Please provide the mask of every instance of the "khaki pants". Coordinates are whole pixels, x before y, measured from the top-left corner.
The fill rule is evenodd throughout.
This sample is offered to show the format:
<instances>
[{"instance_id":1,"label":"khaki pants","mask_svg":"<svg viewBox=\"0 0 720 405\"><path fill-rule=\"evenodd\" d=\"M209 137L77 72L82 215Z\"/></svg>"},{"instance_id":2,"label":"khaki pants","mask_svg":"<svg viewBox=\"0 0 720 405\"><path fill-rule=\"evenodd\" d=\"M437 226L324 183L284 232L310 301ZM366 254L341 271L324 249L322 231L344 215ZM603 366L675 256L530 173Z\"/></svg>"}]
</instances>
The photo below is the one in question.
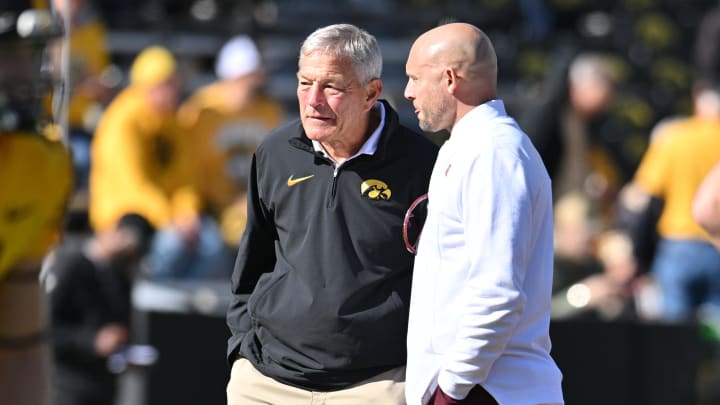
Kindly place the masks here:
<instances>
[{"instance_id":1,"label":"khaki pants","mask_svg":"<svg viewBox=\"0 0 720 405\"><path fill-rule=\"evenodd\" d=\"M396 368L342 390L330 392L314 392L301 389L281 383L260 373L249 361L244 358L240 358L233 363L229 385L227 389L228 405L362 405L366 404L379 405L405 405L404 391L405 385L405 366Z\"/></svg>"}]
</instances>

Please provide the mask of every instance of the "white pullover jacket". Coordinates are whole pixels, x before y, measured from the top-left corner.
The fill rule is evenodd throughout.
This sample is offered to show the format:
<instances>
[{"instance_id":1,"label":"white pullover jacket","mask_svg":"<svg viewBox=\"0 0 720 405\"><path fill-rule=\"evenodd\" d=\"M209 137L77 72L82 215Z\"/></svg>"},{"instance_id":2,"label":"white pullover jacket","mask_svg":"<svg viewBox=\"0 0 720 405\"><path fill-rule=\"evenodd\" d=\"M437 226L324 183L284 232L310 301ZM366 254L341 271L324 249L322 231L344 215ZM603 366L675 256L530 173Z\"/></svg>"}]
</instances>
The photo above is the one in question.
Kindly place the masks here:
<instances>
[{"instance_id":1,"label":"white pullover jacket","mask_svg":"<svg viewBox=\"0 0 720 405\"><path fill-rule=\"evenodd\" d=\"M438 385L449 395L457 399L464 398L474 385L480 384L502 405L562 404L561 373L550 355L549 323L553 262L553 233L551 183L542 161L529 139L506 112L502 100L493 100L475 108L454 126L449 140L442 146L430 181L428 215L419 245L414 269L408 334L407 399L409 405L425 405Z\"/></svg>"}]
</instances>

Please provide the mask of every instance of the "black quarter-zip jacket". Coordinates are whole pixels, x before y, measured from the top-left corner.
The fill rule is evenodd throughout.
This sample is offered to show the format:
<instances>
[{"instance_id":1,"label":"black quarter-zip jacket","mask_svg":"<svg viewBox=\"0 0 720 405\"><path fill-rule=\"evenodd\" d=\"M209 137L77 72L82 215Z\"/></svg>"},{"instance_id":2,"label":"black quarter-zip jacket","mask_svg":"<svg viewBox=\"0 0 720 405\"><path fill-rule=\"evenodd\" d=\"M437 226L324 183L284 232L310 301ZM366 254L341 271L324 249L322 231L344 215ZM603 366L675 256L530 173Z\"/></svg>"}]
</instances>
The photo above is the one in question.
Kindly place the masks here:
<instances>
[{"instance_id":1,"label":"black quarter-zip jacket","mask_svg":"<svg viewBox=\"0 0 720 405\"><path fill-rule=\"evenodd\" d=\"M337 171L330 160L315 152L298 119L269 133L254 155L249 183L247 227L241 241L232 279L233 298L228 313L228 324L232 335L227 344L230 363L239 355L249 360L260 372L281 382L308 390L321 391L339 390L388 370L405 364L407 323L413 258L405 249L402 234L403 217L410 204L427 190L438 147L425 137L399 125L397 113L383 100L386 112L385 124L374 155L361 155L344 163Z\"/></svg>"}]
</instances>

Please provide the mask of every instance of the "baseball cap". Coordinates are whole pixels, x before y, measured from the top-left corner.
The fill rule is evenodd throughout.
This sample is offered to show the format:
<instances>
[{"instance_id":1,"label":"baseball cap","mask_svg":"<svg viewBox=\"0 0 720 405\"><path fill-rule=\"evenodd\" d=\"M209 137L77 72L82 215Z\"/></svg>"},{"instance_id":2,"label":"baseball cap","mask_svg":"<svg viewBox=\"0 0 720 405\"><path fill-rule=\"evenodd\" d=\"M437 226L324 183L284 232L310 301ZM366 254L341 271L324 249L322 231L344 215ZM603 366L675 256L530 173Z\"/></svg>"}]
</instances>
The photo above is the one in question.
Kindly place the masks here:
<instances>
[{"instance_id":1,"label":"baseball cap","mask_svg":"<svg viewBox=\"0 0 720 405\"><path fill-rule=\"evenodd\" d=\"M261 69L261 56L253 40L246 35L238 35L229 40L221 49L218 55L216 66L216 76L224 80L231 79L253 73Z\"/></svg>"}]
</instances>

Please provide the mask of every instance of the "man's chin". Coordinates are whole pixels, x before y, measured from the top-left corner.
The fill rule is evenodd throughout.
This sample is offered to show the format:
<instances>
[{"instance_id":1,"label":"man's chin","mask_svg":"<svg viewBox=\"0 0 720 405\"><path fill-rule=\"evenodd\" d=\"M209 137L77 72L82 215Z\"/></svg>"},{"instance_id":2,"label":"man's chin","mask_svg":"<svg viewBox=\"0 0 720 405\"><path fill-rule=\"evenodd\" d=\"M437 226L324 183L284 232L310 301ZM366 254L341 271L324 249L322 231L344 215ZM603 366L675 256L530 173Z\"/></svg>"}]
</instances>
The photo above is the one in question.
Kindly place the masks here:
<instances>
[{"instance_id":1,"label":"man's chin","mask_svg":"<svg viewBox=\"0 0 720 405\"><path fill-rule=\"evenodd\" d=\"M311 140L320 142L324 142L332 137L332 133L331 133L327 131L321 131L315 130L312 128L308 129L305 129L306 136Z\"/></svg>"},{"instance_id":2,"label":"man's chin","mask_svg":"<svg viewBox=\"0 0 720 405\"><path fill-rule=\"evenodd\" d=\"M420 122L419 125L420 129L425 132L432 133L440 131L430 124L431 123L424 122Z\"/></svg>"}]
</instances>

